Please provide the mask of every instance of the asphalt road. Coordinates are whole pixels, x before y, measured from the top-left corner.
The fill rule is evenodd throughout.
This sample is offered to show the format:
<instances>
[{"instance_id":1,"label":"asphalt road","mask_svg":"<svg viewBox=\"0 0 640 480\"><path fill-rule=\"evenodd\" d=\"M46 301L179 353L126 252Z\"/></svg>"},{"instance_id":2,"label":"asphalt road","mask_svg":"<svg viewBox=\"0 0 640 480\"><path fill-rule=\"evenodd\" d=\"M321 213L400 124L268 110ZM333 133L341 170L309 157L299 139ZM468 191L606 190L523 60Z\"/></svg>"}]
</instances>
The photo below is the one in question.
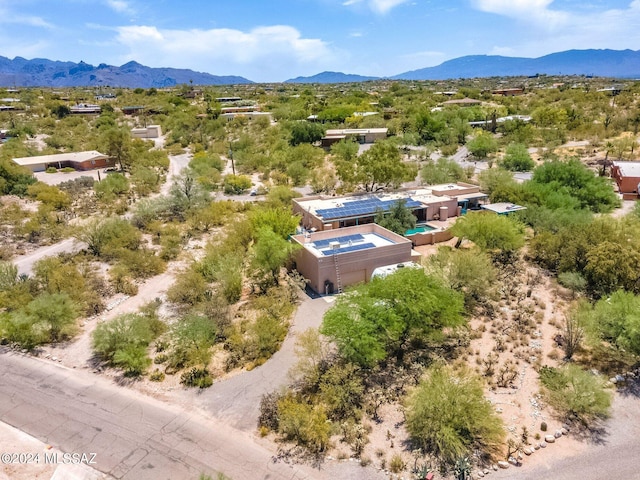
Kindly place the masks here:
<instances>
[{"instance_id":1,"label":"asphalt road","mask_svg":"<svg viewBox=\"0 0 640 480\"><path fill-rule=\"evenodd\" d=\"M320 473L304 466L291 467L283 463L274 463L270 452L256 443L249 435L222 424L191 409L187 411L135 393L85 371L72 370L9 350L3 347L0 350L0 420L66 452L77 453L96 453L96 469L119 479L151 480L174 479L197 479L201 473L214 474L220 471L235 479L302 479L323 478Z\"/></svg>"},{"instance_id":2,"label":"asphalt road","mask_svg":"<svg viewBox=\"0 0 640 480\"><path fill-rule=\"evenodd\" d=\"M291 366L296 363L295 346L297 335L309 328L316 328L320 326L324 312L331 306L322 298L311 299L306 296L296 313L288 334L283 343L281 349L277 352L264 364L250 371L241 373L228 379L216 383L198 396L198 403L206 410L233 427L246 431L256 431L260 400L263 394L268 393L288 384L288 372ZM189 390L185 395L193 395Z\"/></svg>"}]
</instances>

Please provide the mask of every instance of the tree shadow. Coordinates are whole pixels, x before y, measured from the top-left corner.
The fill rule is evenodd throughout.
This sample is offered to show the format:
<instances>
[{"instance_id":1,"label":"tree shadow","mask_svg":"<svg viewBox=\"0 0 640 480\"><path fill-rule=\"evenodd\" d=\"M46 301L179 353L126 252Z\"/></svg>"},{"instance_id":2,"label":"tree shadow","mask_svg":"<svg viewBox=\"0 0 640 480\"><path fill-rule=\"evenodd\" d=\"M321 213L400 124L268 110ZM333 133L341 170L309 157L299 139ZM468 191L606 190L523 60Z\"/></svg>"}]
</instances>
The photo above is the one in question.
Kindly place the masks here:
<instances>
[{"instance_id":1,"label":"tree shadow","mask_svg":"<svg viewBox=\"0 0 640 480\"><path fill-rule=\"evenodd\" d=\"M581 442L587 443L591 445L598 445L602 446L607 444L610 433L606 427L606 419L594 419L587 425L577 422L571 425L570 435Z\"/></svg>"},{"instance_id":2,"label":"tree shadow","mask_svg":"<svg viewBox=\"0 0 640 480\"><path fill-rule=\"evenodd\" d=\"M620 395L625 396L632 396L640 399L640 377L627 377L625 383L618 386L617 391Z\"/></svg>"}]
</instances>

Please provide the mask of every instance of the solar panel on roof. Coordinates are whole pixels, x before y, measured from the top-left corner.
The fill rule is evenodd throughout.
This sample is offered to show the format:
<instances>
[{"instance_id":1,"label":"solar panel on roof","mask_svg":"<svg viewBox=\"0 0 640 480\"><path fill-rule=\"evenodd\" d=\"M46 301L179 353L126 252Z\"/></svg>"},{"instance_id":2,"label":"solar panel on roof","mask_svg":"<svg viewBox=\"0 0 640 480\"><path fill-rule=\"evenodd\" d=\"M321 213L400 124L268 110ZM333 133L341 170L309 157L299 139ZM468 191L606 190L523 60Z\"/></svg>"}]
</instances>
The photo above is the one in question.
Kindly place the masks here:
<instances>
[{"instance_id":1,"label":"solar panel on roof","mask_svg":"<svg viewBox=\"0 0 640 480\"><path fill-rule=\"evenodd\" d=\"M361 243L363 244L358 244L350 246L340 248L336 249L332 249L322 250L323 255L327 256L335 254L341 254L364 249L373 248L376 246L372 243Z\"/></svg>"}]
</instances>

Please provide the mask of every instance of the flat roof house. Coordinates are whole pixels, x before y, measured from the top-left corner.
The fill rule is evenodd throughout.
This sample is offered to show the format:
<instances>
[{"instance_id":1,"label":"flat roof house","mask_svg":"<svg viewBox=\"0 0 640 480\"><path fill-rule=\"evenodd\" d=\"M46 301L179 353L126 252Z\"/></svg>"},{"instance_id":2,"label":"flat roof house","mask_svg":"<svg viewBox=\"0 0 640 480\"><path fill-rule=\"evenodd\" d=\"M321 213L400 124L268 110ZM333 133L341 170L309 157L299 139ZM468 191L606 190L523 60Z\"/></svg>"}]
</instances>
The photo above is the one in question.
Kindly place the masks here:
<instances>
[{"instance_id":1,"label":"flat roof house","mask_svg":"<svg viewBox=\"0 0 640 480\"><path fill-rule=\"evenodd\" d=\"M318 293L325 294L341 292L344 287L370 281L373 273L379 267L412 261L412 245L411 241L374 223L337 230L300 234L292 236L292 240L303 247L296 253L296 268L309 282L309 287Z\"/></svg>"},{"instance_id":2,"label":"flat roof house","mask_svg":"<svg viewBox=\"0 0 640 480\"><path fill-rule=\"evenodd\" d=\"M84 152L76 152L48 155L44 155L28 157L14 158L12 162L29 169L33 172L45 171L48 167L53 167L57 169L71 167L77 170L89 170L106 167L114 166L116 162L106 155L96 151L86 151Z\"/></svg>"},{"instance_id":3,"label":"flat roof house","mask_svg":"<svg viewBox=\"0 0 640 480\"><path fill-rule=\"evenodd\" d=\"M387 138L388 132L388 128L371 128L367 129L330 129L325 132L325 136L321 140L321 145L324 147L329 147L333 144L345 139L353 139L359 143L364 144L369 143L373 143L378 140L382 140Z\"/></svg>"},{"instance_id":4,"label":"flat roof house","mask_svg":"<svg viewBox=\"0 0 640 480\"><path fill-rule=\"evenodd\" d=\"M321 231L373 223L376 215L380 210L387 211L398 201L404 200L407 207L411 208L419 223L435 220L445 220L450 217L458 216L469 208L474 209L479 207L479 202L487 198L486 194L481 193L478 186L461 182L453 184L436 185L390 193L364 193L338 197L316 196L293 199L293 212L301 215L303 227L309 230Z\"/></svg>"},{"instance_id":5,"label":"flat roof house","mask_svg":"<svg viewBox=\"0 0 640 480\"><path fill-rule=\"evenodd\" d=\"M162 136L161 125L150 125L146 127L134 128L131 131L133 137L141 139L148 138L158 138Z\"/></svg>"},{"instance_id":6,"label":"flat roof house","mask_svg":"<svg viewBox=\"0 0 640 480\"><path fill-rule=\"evenodd\" d=\"M619 191L625 200L638 199L640 195L640 162L618 161L613 161L611 168L611 176L616 181Z\"/></svg>"}]
</instances>

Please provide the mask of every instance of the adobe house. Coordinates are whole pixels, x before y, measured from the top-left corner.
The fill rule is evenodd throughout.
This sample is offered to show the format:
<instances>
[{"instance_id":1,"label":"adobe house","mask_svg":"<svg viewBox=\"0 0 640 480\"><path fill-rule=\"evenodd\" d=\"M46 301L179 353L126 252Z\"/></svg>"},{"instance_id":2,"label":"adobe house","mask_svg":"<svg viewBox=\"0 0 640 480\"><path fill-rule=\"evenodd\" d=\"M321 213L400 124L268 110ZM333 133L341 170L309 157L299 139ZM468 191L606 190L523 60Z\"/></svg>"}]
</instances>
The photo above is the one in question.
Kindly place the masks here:
<instances>
[{"instance_id":1,"label":"adobe house","mask_svg":"<svg viewBox=\"0 0 640 480\"><path fill-rule=\"evenodd\" d=\"M295 261L297 270L309 283L310 288L319 294L329 294L342 291L343 287L370 281L373 273L379 267L409 262L418 254L412 255L412 242L376 224L368 224L338 230L299 234L291 237L293 241L302 247L296 254Z\"/></svg>"},{"instance_id":2,"label":"adobe house","mask_svg":"<svg viewBox=\"0 0 640 480\"><path fill-rule=\"evenodd\" d=\"M161 125L150 125L146 127L134 128L131 131L133 137L141 139L150 138L158 138L162 136Z\"/></svg>"},{"instance_id":3,"label":"adobe house","mask_svg":"<svg viewBox=\"0 0 640 480\"><path fill-rule=\"evenodd\" d=\"M335 143L345 139L352 139L361 144L373 143L378 140L382 140L387 138L388 132L388 128L370 128L366 129L330 129L325 132L325 136L321 140L322 147L329 147Z\"/></svg>"},{"instance_id":4,"label":"adobe house","mask_svg":"<svg viewBox=\"0 0 640 480\"><path fill-rule=\"evenodd\" d=\"M640 190L640 162L618 161L613 161L611 168L611 176L616 182L619 191L625 200L638 199Z\"/></svg>"},{"instance_id":5,"label":"adobe house","mask_svg":"<svg viewBox=\"0 0 640 480\"><path fill-rule=\"evenodd\" d=\"M115 166L115 160L106 155L96 151L86 151L84 152L77 152L17 158L13 158L13 162L29 169L33 172L39 172L44 171L50 167L58 169L69 167L83 171Z\"/></svg>"},{"instance_id":6,"label":"adobe house","mask_svg":"<svg viewBox=\"0 0 640 480\"><path fill-rule=\"evenodd\" d=\"M481 193L478 186L461 182L453 184L447 184L428 186L416 189L399 191L391 193L366 193L343 196L312 196L293 199L293 211L302 217L301 225L307 230L321 231L373 223L378 211L387 212L396 202L404 200L407 207L411 209L416 217L418 225L435 220L444 220L465 213L467 209L480 209L480 203L487 198L486 194Z\"/></svg>"}]
</instances>

